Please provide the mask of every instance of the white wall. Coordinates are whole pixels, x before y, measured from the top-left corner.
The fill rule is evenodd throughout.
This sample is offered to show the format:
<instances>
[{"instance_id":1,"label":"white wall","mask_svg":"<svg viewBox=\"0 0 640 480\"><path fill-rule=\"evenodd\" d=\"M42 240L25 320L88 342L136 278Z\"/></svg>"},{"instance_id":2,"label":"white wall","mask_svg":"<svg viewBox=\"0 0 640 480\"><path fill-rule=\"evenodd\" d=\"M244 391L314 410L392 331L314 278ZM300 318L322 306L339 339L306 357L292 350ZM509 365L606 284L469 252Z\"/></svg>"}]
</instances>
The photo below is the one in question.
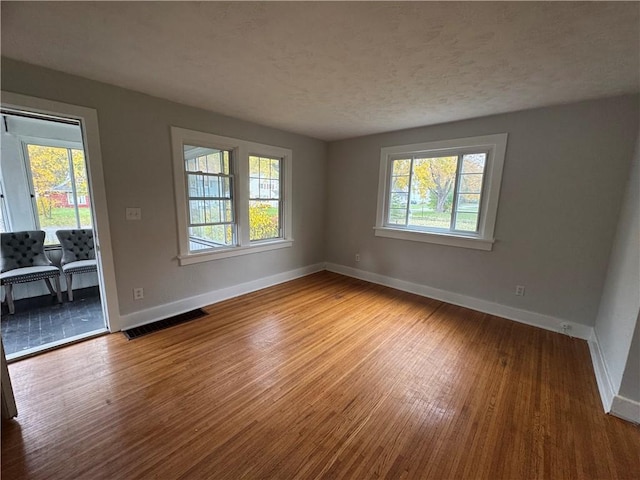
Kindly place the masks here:
<instances>
[{"instance_id":1,"label":"white wall","mask_svg":"<svg viewBox=\"0 0 640 480\"><path fill-rule=\"evenodd\" d=\"M324 142L181 105L135 92L3 58L2 63L2 90L93 108L98 112L102 155L120 308L123 315L154 308L247 282L316 264L323 261L323 247L326 146ZM171 125L293 149L293 231L294 245L290 248L180 267L176 258L178 247L170 137ZM142 207L142 221L132 222L125 219L125 207ZM132 292L133 287L144 287L144 300L133 301Z\"/></svg>"},{"instance_id":2,"label":"white wall","mask_svg":"<svg viewBox=\"0 0 640 480\"><path fill-rule=\"evenodd\" d=\"M610 250L638 129L638 96L620 97L493 116L434 126L387 133L331 143L329 149L327 200L326 260L332 263L505 306L590 326L595 322ZM495 235L497 240L491 252L376 237L374 233L380 147L493 134L504 132L509 134ZM515 285L526 285L525 297L514 296ZM356 263L353 256L360 254L361 261Z\"/></svg>"},{"instance_id":3,"label":"white wall","mask_svg":"<svg viewBox=\"0 0 640 480\"><path fill-rule=\"evenodd\" d=\"M623 376L628 384L624 389L624 397L640 402L640 391L638 387L640 376L640 360L638 356L639 329L637 325L640 312L640 139L639 139L629 179L626 186L624 203L620 212L616 235L610 257L608 270L595 326L595 333L614 394L622 393ZM632 348L632 340L636 343L634 351Z\"/></svg>"}]
</instances>

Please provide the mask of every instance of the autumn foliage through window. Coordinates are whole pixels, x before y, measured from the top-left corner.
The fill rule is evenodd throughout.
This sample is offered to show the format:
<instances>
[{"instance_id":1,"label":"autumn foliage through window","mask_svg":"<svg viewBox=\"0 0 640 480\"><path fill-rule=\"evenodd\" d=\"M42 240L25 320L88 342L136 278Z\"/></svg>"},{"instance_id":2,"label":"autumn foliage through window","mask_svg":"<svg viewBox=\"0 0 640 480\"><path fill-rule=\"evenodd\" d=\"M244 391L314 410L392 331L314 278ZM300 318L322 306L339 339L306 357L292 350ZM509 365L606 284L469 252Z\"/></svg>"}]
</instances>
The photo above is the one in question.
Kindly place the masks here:
<instances>
[{"instance_id":1,"label":"autumn foliage through window","mask_svg":"<svg viewBox=\"0 0 640 480\"><path fill-rule=\"evenodd\" d=\"M390 198L387 222L391 225L422 228L452 230L466 232L477 232L484 171L486 162L486 153L474 153L454 156L430 157L416 155L392 159Z\"/></svg>"}]
</instances>

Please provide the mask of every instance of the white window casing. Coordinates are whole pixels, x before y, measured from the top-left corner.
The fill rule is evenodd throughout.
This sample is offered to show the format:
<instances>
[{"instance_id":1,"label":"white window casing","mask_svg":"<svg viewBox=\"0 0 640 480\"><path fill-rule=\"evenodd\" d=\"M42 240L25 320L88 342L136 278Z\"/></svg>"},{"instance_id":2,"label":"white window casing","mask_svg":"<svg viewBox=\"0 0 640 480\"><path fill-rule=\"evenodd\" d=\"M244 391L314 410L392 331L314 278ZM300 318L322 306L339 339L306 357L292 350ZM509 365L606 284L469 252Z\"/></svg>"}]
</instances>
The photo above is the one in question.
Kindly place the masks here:
<instances>
[{"instance_id":1,"label":"white window casing","mask_svg":"<svg viewBox=\"0 0 640 480\"><path fill-rule=\"evenodd\" d=\"M495 241L494 234L503 168L506 150L507 133L398 146L382 147L381 152L375 235L381 237L446 245L491 251ZM402 157L413 158L418 155L422 158L457 156L473 153L486 153L486 161L480 199L478 224L475 232L447 229L399 225L389 222L389 213L391 193L392 164L394 160ZM456 169L454 199L458 191L458 185L463 174L459 163ZM411 208L411 192L409 186L409 199L407 205L407 213Z\"/></svg>"},{"instance_id":2,"label":"white window casing","mask_svg":"<svg viewBox=\"0 0 640 480\"><path fill-rule=\"evenodd\" d=\"M178 234L178 258L180 265L186 265L236 256L257 253L291 246L293 242L292 233L292 150L284 148L171 126L171 132ZM233 203L236 232L235 244L228 246L218 246L198 251L190 251L188 197L186 186L186 178L184 152L184 145L189 145L220 150L229 150L233 152ZM281 216L282 234L279 238L257 242L250 242L249 217L249 155L270 157L282 159L283 175L281 196L282 206Z\"/></svg>"}]
</instances>

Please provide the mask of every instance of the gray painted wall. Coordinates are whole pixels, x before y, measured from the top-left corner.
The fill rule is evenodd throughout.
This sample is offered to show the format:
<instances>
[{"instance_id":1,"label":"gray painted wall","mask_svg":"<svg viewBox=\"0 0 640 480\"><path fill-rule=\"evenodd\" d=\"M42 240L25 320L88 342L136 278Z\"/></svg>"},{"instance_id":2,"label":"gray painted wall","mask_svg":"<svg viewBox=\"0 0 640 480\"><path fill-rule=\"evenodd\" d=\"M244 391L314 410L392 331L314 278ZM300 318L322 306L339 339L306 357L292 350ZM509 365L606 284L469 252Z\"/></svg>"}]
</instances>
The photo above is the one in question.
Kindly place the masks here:
<instances>
[{"instance_id":1,"label":"gray painted wall","mask_svg":"<svg viewBox=\"0 0 640 480\"><path fill-rule=\"evenodd\" d=\"M323 231L327 145L321 141L246 122L101 83L3 58L2 63L2 90L93 108L98 112L102 155L119 301L121 313L126 314L317 263L324 260ZM176 260L178 247L170 137L171 125L293 149L293 247L181 267ZM129 222L125 220L125 207L142 207L142 222ZM132 287L144 287L145 299L134 302L132 298Z\"/></svg>"},{"instance_id":2,"label":"gray painted wall","mask_svg":"<svg viewBox=\"0 0 640 480\"><path fill-rule=\"evenodd\" d=\"M640 361L638 357L638 345L634 352L635 360L630 353L635 328L635 342L638 343L638 329L637 325L640 309L640 137L635 154L632 171L627 185L624 203L620 212L618 227L610 257L609 265L595 328L595 332L600 346L615 393L622 392L623 375L630 383L625 390L627 398L640 401L640 388L637 387L640 376ZM635 388L632 387L635 379Z\"/></svg>"},{"instance_id":3,"label":"gray painted wall","mask_svg":"<svg viewBox=\"0 0 640 480\"><path fill-rule=\"evenodd\" d=\"M326 261L335 263L591 326L595 321L610 251L638 130L638 96L618 97L468 120L454 123L387 133L331 143L329 147L326 244ZM499 133L509 134L495 234L497 241L492 252L374 237L380 151L380 147ZM516 298L514 291L517 284L526 286L526 296ZM356 264L354 255L359 252L362 260Z\"/></svg>"}]
</instances>

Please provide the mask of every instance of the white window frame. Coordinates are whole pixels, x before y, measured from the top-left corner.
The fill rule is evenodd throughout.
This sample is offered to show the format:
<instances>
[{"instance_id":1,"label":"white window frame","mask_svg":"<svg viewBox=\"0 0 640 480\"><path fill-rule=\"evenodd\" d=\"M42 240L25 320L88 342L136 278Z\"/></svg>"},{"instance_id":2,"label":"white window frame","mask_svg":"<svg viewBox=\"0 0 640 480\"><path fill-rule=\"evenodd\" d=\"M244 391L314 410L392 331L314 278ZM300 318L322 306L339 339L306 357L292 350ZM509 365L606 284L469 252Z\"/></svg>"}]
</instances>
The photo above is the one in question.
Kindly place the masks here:
<instances>
[{"instance_id":1,"label":"white window frame","mask_svg":"<svg viewBox=\"0 0 640 480\"><path fill-rule=\"evenodd\" d=\"M187 206L193 200L215 200L213 201L228 200L231 202L231 213L232 221L206 222L197 224L193 223L189 213L189 208L187 208L187 219L189 228L195 227L219 225L232 227L232 243L237 244L237 220L236 205L237 203L235 191L236 173L236 149L214 148L214 150L229 152L229 173L214 173L197 172L185 169L185 187ZM208 196L200 197L192 197L189 192L189 186L188 178L189 174L198 174L204 176L208 176L228 179L230 189L228 198ZM195 156L194 159L201 157L203 152L210 153L210 148L199 146L195 148L201 152L194 152ZM212 245L211 248L218 248L228 246L226 245ZM183 149L183 167L186 160Z\"/></svg>"},{"instance_id":2,"label":"white window frame","mask_svg":"<svg viewBox=\"0 0 640 480\"><path fill-rule=\"evenodd\" d=\"M494 234L506 147L508 133L396 146L382 147L381 152L376 223L374 228L376 236L388 238L431 243L491 251L495 241ZM387 223L387 216L390 188L391 165L393 159L400 155L426 154L431 155L450 156L474 152L487 153L487 157L480 206L480 215L477 232L464 232L448 230L442 231L400 226Z\"/></svg>"},{"instance_id":3,"label":"white window frame","mask_svg":"<svg viewBox=\"0 0 640 480\"><path fill-rule=\"evenodd\" d=\"M61 148L65 149L69 152L71 150L78 150L84 153L84 148L82 143L55 139L48 139L44 140L37 137L18 135L17 137L21 145L21 153L27 178L27 183L32 196L31 199L31 206L35 229L41 229L34 184L33 183L33 172L31 166L31 161L28 152L28 146L32 145L35 146ZM74 203L73 206L75 211L76 223L76 228L93 228L93 217L92 220L92 225L83 227L80 223L79 218L78 205ZM74 197L79 198L75 190L75 176L72 163L70 163L69 169L72 179L71 183L73 188L71 193ZM57 238L53 238L53 243L44 245L46 249L59 246ZM87 162L85 157L85 169L87 169ZM82 128L79 124L78 128Z\"/></svg>"},{"instance_id":4,"label":"white window frame","mask_svg":"<svg viewBox=\"0 0 640 480\"><path fill-rule=\"evenodd\" d=\"M292 230L292 150L284 148L172 126L171 133L178 234L178 259L180 265L187 265L242 255L251 254L289 247L293 244ZM236 226L236 245L216 247L198 252L190 252L189 247L188 222L188 205L184 161L184 144L211 148L232 150L235 167L234 175L236 179L233 183ZM283 173L281 196L283 205L281 214L282 236L276 239L251 242L249 238L249 155L282 158Z\"/></svg>"},{"instance_id":5,"label":"white window frame","mask_svg":"<svg viewBox=\"0 0 640 480\"><path fill-rule=\"evenodd\" d=\"M251 243L256 244L277 240L282 238L284 234L283 223L283 208L284 204L282 191L283 193L284 176L281 174L278 181L279 197L266 199L262 198L252 198L249 190L249 202L254 201L277 201L279 205L279 236L275 238L262 239L252 240ZM280 163L280 172L284 172L286 169L283 158L278 156L269 156L262 154L256 154L250 153L249 156L265 158L269 158L271 160L278 160ZM272 180L269 183L268 189L272 191ZM249 174L249 183L251 179L250 172ZM263 185L259 185L260 190Z\"/></svg>"}]
</instances>

